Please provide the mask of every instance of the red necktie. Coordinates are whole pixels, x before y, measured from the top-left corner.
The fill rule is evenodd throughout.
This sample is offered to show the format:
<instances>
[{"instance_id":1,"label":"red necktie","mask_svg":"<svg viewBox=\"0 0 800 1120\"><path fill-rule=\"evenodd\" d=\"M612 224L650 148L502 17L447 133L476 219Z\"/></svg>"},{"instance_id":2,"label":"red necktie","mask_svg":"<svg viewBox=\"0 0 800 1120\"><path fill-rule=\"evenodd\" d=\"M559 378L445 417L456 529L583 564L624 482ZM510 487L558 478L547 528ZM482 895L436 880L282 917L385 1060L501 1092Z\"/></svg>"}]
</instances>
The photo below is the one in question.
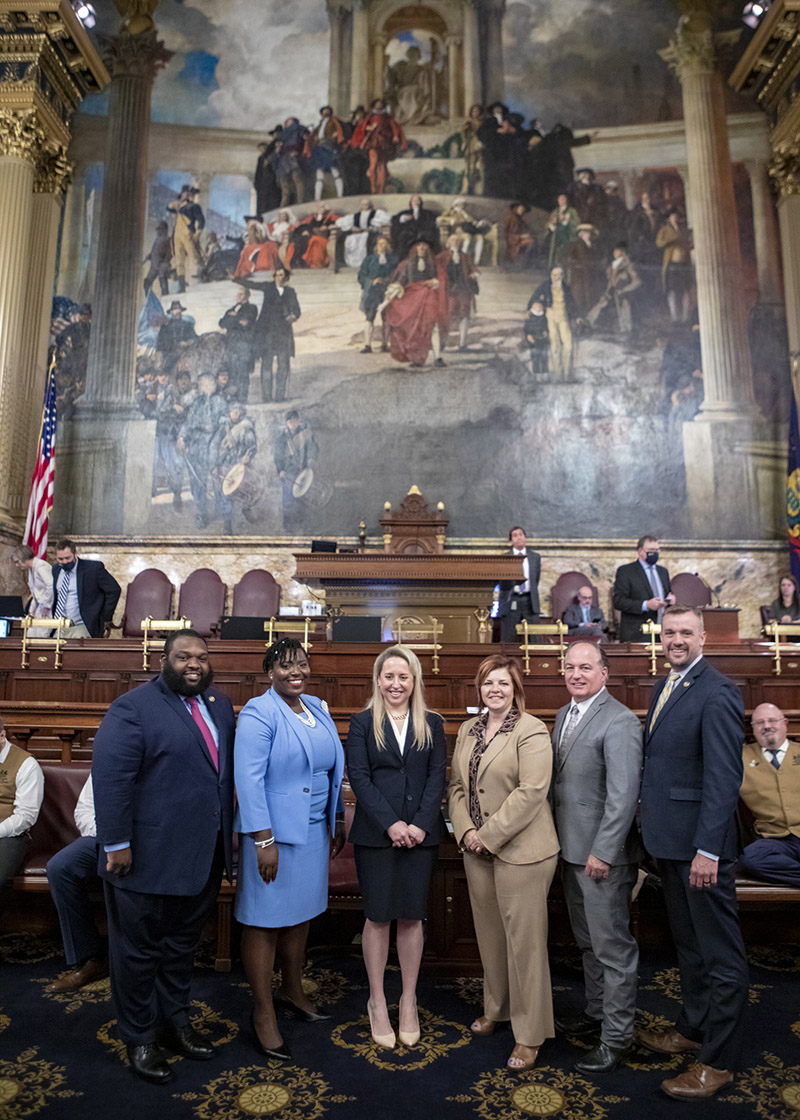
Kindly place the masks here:
<instances>
[{"instance_id":1,"label":"red necktie","mask_svg":"<svg viewBox=\"0 0 800 1120\"><path fill-rule=\"evenodd\" d=\"M200 730L209 752L215 769L219 770L218 757L218 751L211 732L201 714L199 708L197 697L189 697L187 698L192 718Z\"/></svg>"}]
</instances>

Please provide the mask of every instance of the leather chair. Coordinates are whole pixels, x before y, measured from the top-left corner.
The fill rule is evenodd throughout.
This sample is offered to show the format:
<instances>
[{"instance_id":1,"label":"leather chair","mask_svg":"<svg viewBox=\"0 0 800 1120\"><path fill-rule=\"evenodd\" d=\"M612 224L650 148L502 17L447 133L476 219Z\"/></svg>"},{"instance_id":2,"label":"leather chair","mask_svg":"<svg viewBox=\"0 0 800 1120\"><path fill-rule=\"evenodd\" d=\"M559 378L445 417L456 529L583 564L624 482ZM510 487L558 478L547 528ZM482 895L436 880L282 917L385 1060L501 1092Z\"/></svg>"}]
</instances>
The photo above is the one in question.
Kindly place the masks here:
<instances>
[{"instance_id":1,"label":"leather chair","mask_svg":"<svg viewBox=\"0 0 800 1120\"><path fill-rule=\"evenodd\" d=\"M773 619L771 611L771 605L766 604L762 604L759 608L761 623L762 628L767 626Z\"/></svg>"},{"instance_id":2,"label":"leather chair","mask_svg":"<svg viewBox=\"0 0 800 1120\"><path fill-rule=\"evenodd\" d=\"M247 571L234 587L231 615L238 617L269 618L278 615L280 609L281 587L268 571L260 569Z\"/></svg>"},{"instance_id":3,"label":"leather chair","mask_svg":"<svg viewBox=\"0 0 800 1120\"><path fill-rule=\"evenodd\" d=\"M155 619L165 620L170 618L173 590L173 586L164 572L158 569L152 568L141 571L128 585L126 593L125 610L122 620L121 629L123 637L140 637L142 633L142 620L149 616Z\"/></svg>"},{"instance_id":4,"label":"leather chair","mask_svg":"<svg viewBox=\"0 0 800 1120\"><path fill-rule=\"evenodd\" d=\"M675 596L677 604L700 608L712 605L712 594L710 588L696 573L682 572L671 578L671 589Z\"/></svg>"},{"instance_id":5,"label":"leather chair","mask_svg":"<svg viewBox=\"0 0 800 1120\"><path fill-rule=\"evenodd\" d=\"M551 616L556 621L561 620L564 612L568 606L576 602L577 592L583 586L590 586L592 590L592 602L593 606L599 606L598 590L589 578L579 571L569 571L559 576L556 582L551 588L550 596Z\"/></svg>"},{"instance_id":6,"label":"leather chair","mask_svg":"<svg viewBox=\"0 0 800 1120\"><path fill-rule=\"evenodd\" d=\"M209 637L218 626L220 618L224 613L227 588L215 571L207 568L201 568L191 573L181 587L178 608L178 616L190 619L194 630L204 637Z\"/></svg>"}]
</instances>

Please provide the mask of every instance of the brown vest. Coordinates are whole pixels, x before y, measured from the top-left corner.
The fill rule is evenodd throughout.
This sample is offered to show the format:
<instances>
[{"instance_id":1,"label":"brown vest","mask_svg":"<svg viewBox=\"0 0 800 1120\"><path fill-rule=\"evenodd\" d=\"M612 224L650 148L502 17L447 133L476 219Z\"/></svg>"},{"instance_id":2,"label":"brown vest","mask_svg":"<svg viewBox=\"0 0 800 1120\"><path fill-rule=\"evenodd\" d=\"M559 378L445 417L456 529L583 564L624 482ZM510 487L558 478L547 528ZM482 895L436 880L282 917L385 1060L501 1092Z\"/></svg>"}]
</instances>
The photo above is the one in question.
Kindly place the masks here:
<instances>
[{"instance_id":1,"label":"brown vest","mask_svg":"<svg viewBox=\"0 0 800 1120\"><path fill-rule=\"evenodd\" d=\"M741 788L741 798L754 814L756 832L763 837L780 837L789 834L800 836L800 744L789 741L781 766L777 771L765 757L758 743L747 743L743 749L743 780Z\"/></svg>"},{"instance_id":2,"label":"brown vest","mask_svg":"<svg viewBox=\"0 0 800 1120\"><path fill-rule=\"evenodd\" d=\"M22 764L31 756L25 751L9 742L9 752L4 762L0 763L0 821L6 821L13 813L16 794L17 775Z\"/></svg>"}]
</instances>

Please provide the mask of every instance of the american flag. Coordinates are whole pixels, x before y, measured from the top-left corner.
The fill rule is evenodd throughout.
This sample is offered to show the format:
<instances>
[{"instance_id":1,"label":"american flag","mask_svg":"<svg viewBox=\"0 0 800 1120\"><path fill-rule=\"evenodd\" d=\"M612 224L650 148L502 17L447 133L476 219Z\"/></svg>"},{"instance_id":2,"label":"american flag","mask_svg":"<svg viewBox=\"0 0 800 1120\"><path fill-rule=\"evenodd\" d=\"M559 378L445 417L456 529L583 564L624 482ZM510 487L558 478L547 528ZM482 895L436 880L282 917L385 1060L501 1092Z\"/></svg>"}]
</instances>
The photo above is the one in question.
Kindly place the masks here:
<instances>
[{"instance_id":1,"label":"american flag","mask_svg":"<svg viewBox=\"0 0 800 1120\"><path fill-rule=\"evenodd\" d=\"M56 394L55 358L52 359L48 373L45 391L41 426L36 459L32 480L26 525L23 542L31 547L36 557L46 560L49 515L53 502L55 463L55 445L57 421Z\"/></svg>"}]
</instances>

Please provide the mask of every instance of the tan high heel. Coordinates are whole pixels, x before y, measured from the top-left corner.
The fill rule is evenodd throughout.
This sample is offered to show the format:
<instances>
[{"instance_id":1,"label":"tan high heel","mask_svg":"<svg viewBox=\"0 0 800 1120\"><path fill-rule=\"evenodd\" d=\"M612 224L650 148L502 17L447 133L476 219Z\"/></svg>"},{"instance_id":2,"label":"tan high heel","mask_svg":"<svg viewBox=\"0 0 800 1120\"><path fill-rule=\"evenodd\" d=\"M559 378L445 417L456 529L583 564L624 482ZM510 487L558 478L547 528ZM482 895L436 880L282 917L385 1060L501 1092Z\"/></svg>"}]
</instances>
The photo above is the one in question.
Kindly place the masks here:
<instances>
[{"instance_id":1,"label":"tan high heel","mask_svg":"<svg viewBox=\"0 0 800 1120\"><path fill-rule=\"evenodd\" d=\"M415 1000L415 1009L416 1028L409 1032L404 1031L398 1027L398 1036L401 1043L406 1046L411 1047L415 1046L418 1042L420 1038L419 1022L417 1009ZM402 1018L402 996L400 999L400 1015Z\"/></svg>"},{"instance_id":2,"label":"tan high heel","mask_svg":"<svg viewBox=\"0 0 800 1120\"><path fill-rule=\"evenodd\" d=\"M480 1035L488 1035L494 1032L497 1025L496 1021L490 1019L485 1016L479 1016L470 1026L470 1030L473 1034Z\"/></svg>"},{"instance_id":3,"label":"tan high heel","mask_svg":"<svg viewBox=\"0 0 800 1120\"><path fill-rule=\"evenodd\" d=\"M379 1035L375 1032L372 1019L371 1010L368 1001L367 1010L370 1026L371 1037L375 1043L384 1048L393 1049L396 1044L396 1036L394 1030L387 1034Z\"/></svg>"},{"instance_id":4,"label":"tan high heel","mask_svg":"<svg viewBox=\"0 0 800 1120\"><path fill-rule=\"evenodd\" d=\"M508 1068L515 1072L522 1072L533 1067L538 1056L539 1047L529 1047L522 1044L516 1044L506 1064ZM522 1052L527 1051L533 1055L529 1057Z\"/></svg>"}]
</instances>

